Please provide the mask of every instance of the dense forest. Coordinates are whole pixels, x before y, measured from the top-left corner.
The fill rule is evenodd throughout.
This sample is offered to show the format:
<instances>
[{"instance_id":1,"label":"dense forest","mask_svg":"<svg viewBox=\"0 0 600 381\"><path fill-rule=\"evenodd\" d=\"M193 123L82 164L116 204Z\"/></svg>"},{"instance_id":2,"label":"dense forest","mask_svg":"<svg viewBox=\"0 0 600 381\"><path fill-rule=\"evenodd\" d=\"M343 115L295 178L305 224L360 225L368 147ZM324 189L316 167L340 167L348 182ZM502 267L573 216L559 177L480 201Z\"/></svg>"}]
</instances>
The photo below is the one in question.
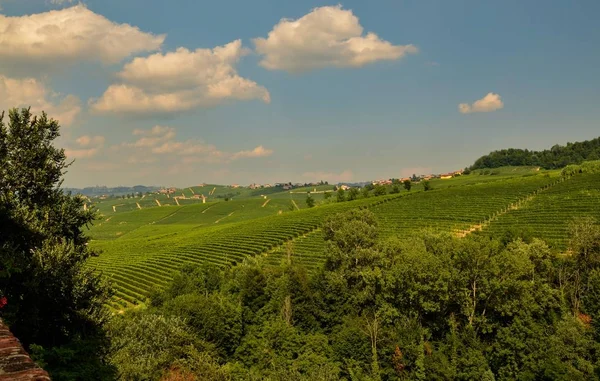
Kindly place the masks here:
<instances>
[{"instance_id":1,"label":"dense forest","mask_svg":"<svg viewBox=\"0 0 600 381\"><path fill-rule=\"evenodd\" d=\"M569 143L566 146L556 145L549 149L541 151L533 151L513 148L494 151L476 160L475 162L469 169L474 170L488 168L496 168L506 166L538 166L545 169L555 169L562 168L570 164L579 164L587 160L596 160L600 159L600 138L593 139L581 142Z\"/></svg>"}]
</instances>

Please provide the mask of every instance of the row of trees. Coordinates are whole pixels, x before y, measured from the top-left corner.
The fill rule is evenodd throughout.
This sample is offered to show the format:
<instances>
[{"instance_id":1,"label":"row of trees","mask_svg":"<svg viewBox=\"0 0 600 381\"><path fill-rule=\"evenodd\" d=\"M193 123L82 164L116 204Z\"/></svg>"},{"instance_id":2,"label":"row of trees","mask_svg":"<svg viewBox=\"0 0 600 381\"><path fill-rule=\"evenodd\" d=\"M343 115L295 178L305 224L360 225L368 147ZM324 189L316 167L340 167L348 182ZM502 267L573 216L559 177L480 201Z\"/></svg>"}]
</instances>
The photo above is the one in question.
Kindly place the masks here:
<instances>
[{"instance_id":1,"label":"row of trees","mask_svg":"<svg viewBox=\"0 0 600 381\"><path fill-rule=\"evenodd\" d=\"M591 140L573 143L568 143L564 146L556 145L549 149L541 151L533 151L513 148L494 151L476 160L474 164L470 167L471 170L489 168L495 168L505 166L538 166L547 169L553 169L562 168L570 164L578 164L588 160L600 160L600 138L596 138Z\"/></svg>"}]
</instances>

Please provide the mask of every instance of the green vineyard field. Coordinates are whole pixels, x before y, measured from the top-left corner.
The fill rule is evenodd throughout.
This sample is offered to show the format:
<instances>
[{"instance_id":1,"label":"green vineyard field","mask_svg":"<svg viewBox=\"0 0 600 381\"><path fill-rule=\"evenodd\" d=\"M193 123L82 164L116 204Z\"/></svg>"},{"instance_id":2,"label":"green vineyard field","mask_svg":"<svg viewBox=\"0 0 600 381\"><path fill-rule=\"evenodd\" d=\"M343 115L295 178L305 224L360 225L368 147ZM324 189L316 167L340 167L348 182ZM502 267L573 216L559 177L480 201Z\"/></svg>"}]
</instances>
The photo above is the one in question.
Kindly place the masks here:
<instances>
[{"instance_id":1,"label":"green vineyard field","mask_svg":"<svg viewBox=\"0 0 600 381\"><path fill-rule=\"evenodd\" d=\"M291 253L294 261L314 272L325 260L325 244L320 227L326 217L354 208L367 207L374 212L379 223L380 238L407 237L425 229L454 233L460 237L470 233L483 234L500 233L504 230L530 228L558 249L566 248L568 222L575 216L586 215L600 217L600 176L589 174L576 175L564 181L559 172L540 172L529 170L514 170L512 177L508 170L495 176L477 174L449 180L435 180L433 190L424 193L418 185L414 191L341 203L329 202L308 210L303 202L304 193L292 194L288 192L194 205L158 207L106 215L91 230L93 248L101 251L100 255L91 259L89 264L112 280L116 293L110 305L116 309L127 308L144 302L153 289L165 287L182 265L208 263L218 266L228 266L260 254L268 264L279 265Z\"/></svg>"},{"instance_id":2,"label":"green vineyard field","mask_svg":"<svg viewBox=\"0 0 600 381\"><path fill-rule=\"evenodd\" d=\"M207 219L203 215L216 208L235 208L221 211L219 216L241 210L241 206L233 202L226 202L208 205L173 208L170 215L164 208L135 212L130 215L123 213L121 217L130 221L131 228L127 234L114 235L115 227L109 228L103 225L92 231L93 237L92 246L102 252L100 256L90 259L90 265L112 279L117 292L112 306L118 308L142 302L154 288L163 286L183 264L211 263L218 266L230 265L246 258L272 250L288 241L317 229L326 216L353 208L366 206L388 201L398 195L374 198L342 203L334 203L315 208L277 214L261 217L257 211L261 206L250 208L248 200L243 201L249 221L242 219L236 222L220 223L212 217L212 223L203 223ZM121 229L129 223L120 223L115 228ZM273 205L277 205L277 200L272 200ZM152 222L148 222L153 218L158 218Z\"/></svg>"},{"instance_id":3,"label":"green vineyard field","mask_svg":"<svg viewBox=\"0 0 600 381\"><path fill-rule=\"evenodd\" d=\"M569 236L568 231L569 225L575 217L589 216L600 220L600 174L579 174L540 193L517 209L508 211L490 224L482 233L487 234L500 235L508 231L525 232L531 236L543 239L551 246L559 250L567 249Z\"/></svg>"},{"instance_id":4,"label":"green vineyard field","mask_svg":"<svg viewBox=\"0 0 600 381\"><path fill-rule=\"evenodd\" d=\"M558 172L550 176L541 175L511 178L497 178L493 181L449 187L411 194L393 200L370 208L378 219L381 238L387 238L397 236L403 237L427 229L446 232L459 232L467 230L472 226L481 224L512 204L529 196L535 192L558 181ZM324 261L323 252L325 247L322 234L315 232L293 240L293 253L297 261L312 270ZM269 255L276 257L269 259L269 263L278 263L285 254L286 248L280 248Z\"/></svg>"}]
</instances>

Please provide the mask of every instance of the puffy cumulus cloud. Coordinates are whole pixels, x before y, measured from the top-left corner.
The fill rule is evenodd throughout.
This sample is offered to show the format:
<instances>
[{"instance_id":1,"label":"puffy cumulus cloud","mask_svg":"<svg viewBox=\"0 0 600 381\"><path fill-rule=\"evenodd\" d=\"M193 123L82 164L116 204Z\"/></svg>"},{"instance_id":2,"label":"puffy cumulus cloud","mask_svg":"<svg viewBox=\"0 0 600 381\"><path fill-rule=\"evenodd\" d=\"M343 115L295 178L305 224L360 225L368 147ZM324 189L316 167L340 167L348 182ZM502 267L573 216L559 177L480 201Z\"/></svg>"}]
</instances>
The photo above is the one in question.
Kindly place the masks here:
<instances>
[{"instance_id":1,"label":"puffy cumulus cloud","mask_svg":"<svg viewBox=\"0 0 600 381\"><path fill-rule=\"evenodd\" d=\"M44 111L52 118L60 122L62 126L70 126L81 111L81 103L79 99L72 95L63 96L54 92L49 89L41 82L33 78L15 79L0 75L0 110L5 110L14 107L30 107L33 112L37 113Z\"/></svg>"},{"instance_id":2,"label":"puffy cumulus cloud","mask_svg":"<svg viewBox=\"0 0 600 381\"><path fill-rule=\"evenodd\" d=\"M102 136L93 136L85 135L76 139L74 147L69 148L65 149L65 153L67 157L71 159L76 158L89 158L97 155L104 146L105 138Z\"/></svg>"},{"instance_id":3,"label":"puffy cumulus cloud","mask_svg":"<svg viewBox=\"0 0 600 381\"><path fill-rule=\"evenodd\" d=\"M352 180L354 176L353 172L349 170L346 170L340 173L324 172L325 171L307 172L301 175L308 180L315 181L327 181L335 183L338 182L347 182Z\"/></svg>"},{"instance_id":4,"label":"puffy cumulus cloud","mask_svg":"<svg viewBox=\"0 0 600 381\"><path fill-rule=\"evenodd\" d=\"M365 35L357 17L349 10L345 10L339 5L316 8L306 15L296 20L282 19L269 33L267 38L257 38L253 39L257 52L264 56L259 64L268 70L283 70L296 73L327 67L360 67L373 62L384 60L397 60L408 54L417 53L418 49L412 45L395 45L378 37L375 33L370 32Z\"/></svg>"},{"instance_id":5,"label":"puffy cumulus cloud","mask_svg":"<svg viewBox=\"0 0 600 381\"><path fill-rule=\"evenodd\" d=\"M244 150L236 152L229 152L218 149L215 145L209 144L197 139L177 140L175 135L175 131L172 127L156 126L147 130L139 129L133 130L133 135L139 138L132 142L126 142L112 148L115 152L124 149L131 151L133 148L133 154L128 161L132 163L149 163L161 160L176 161L184 164L199 163L226 163L243 158L251 158L266 157L273 154L273 150L264 147L260 145L251 150Z\"/></svg>"},{"instance_id":6,"label":"puffy cumulus cloud","mask_svg":"<svg viewBox=\"0 0 600 381\"><path fill-rule=\"evenodd\" d=\"M501 99L500 95L491 92L487 94L487 95L471 104L466 103L462 103L458 106L460 113L465 114L475 113L480 112L489 112L501 109L505 106L504 105Z\"/></svg>"},{"instance_id":7,"label":"puffy cumulus cloud","mask_svg":"<svg viewBox=\"0 0 600 381\"><path fill-rule=\"evenodd\" d=\"M142 32L139 28L126 24L119 24L111 21L80 4L72 7L35 14L13 17L0 15L0 66L7 70L22 71L23 66L34 66L40 70L55 66L63 66L68 63L82 61L100 61L106 64L116 63L136 53L159 50L166 36Z\"/></svg>"},{"instance_id":8,"label":"puffy cumulus cloud","mask_svg":"<svg viewBox=\"0 0 600 381\"><path fill-rule=\"evenodd\" d=\"M248 53L243 47L240 39L213 49L198 49L191 51L185 48L179 48L173 52L153 54L147 57L138 57L127 63L118 75L122 83L111 85L98 100L90 100L92 108L95 112L125 114L170 113L184 111L199 107L210 107L227 100L247 100L260 99L266 103L270 103L270 94L266 89L253 81L239 76L235 67L241 57Z\"/></svg>"}]
</instances>

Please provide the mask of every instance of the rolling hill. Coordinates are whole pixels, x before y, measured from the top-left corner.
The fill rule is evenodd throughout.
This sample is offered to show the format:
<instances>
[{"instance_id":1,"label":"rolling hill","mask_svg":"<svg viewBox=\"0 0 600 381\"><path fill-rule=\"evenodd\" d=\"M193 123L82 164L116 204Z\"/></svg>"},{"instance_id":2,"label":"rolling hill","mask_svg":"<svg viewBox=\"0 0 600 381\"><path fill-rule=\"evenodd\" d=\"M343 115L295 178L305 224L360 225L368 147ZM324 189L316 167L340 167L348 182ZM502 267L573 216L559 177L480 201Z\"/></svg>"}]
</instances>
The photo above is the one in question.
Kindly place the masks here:
<instances>
[{"instance_id":1,"label":"rolling hill","mask_svg":"<svg viewBox=\"0 0 600 381\"><path fill-rule=\"evenodd\" d=\"M239 190L240 194L229 201L217 201L184 205L156 206L119 212L108 211L91 229L92 247L101 251L100 256L90 259L90 265L101 271L114 282L116 293L111 306L120 309L142 303L152 290L166 285L184 264L212 263L219 266L229 266L249 256L262 255L268 263L279 264L291 249L295 260L314 271L324 260L324 242L320 227L325 218L348 209L368 207L375 213L379 221L382 239L408 236L424 229L452 232L460 237L469 234L500 234L505 230L532 227L538 237L548 240L556 250L565 250L567 241L566 230L571 217L582 215L598 216L600 212L600 177L593 172L564 176L558 171L541 171L537 168L508 167L499 169L493 173L477 172L447 180L432 180L433 190L426 192L415 186L411 192L403 191L399 194L365 198L341 203L320 201L317 207L308 209L304 203L308 189L298 193L282 192L258 196L248 189ZM192 187L189 192L202 191ZM313 197L324 197L317 192Z\"/></svg>"}]
</instances>

